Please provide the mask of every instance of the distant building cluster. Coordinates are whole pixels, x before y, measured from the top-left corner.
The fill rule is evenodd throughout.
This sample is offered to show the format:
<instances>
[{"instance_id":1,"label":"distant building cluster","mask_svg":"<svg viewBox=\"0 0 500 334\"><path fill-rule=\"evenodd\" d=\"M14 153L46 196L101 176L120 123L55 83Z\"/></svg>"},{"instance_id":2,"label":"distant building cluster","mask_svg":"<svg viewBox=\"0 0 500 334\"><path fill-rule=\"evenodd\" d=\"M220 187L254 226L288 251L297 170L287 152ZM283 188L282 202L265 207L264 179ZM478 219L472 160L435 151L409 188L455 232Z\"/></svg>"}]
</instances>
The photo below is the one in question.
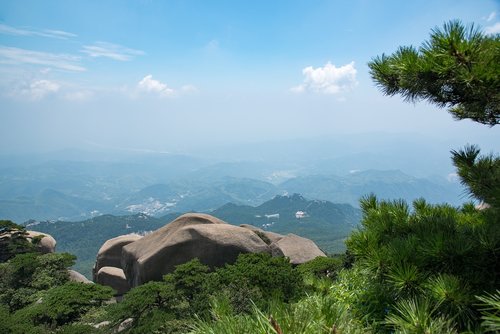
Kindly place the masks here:
<instances>
[{"instance_id":1,"label":"distant building cluster","mask_svg":"<svg viewBox=\"0 0 500 334\"><path fill-rule=\"evenodd\" d=\"M297 219L301 219L307 217L307 213L303 211L297 211L295 215L295 216Z\"/></svg>"}]
</instances>

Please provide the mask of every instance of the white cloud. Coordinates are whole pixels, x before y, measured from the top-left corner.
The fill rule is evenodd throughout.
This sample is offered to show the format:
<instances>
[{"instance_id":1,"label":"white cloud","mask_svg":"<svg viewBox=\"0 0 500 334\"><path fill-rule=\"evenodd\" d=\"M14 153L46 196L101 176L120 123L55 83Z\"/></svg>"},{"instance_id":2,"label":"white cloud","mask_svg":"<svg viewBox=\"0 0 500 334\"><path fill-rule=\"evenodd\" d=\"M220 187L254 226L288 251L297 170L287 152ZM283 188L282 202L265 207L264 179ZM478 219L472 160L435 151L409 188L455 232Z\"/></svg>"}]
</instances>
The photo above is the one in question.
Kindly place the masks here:
<instances>
[{"instance_id":1,"label":"white cloud","mask_svg":"<svg viewBox=\"0 0 500 334\"><path fill-rule=\"evenodd\" d=\"M492 11L486 19L487 22L490 22L495 19L496 15L496 14L495 10L493 13Z\"/></svg>"},{"instance_id":2,"label":"white cloud","mask_svg":"<svg viewBox=\"0 0 500 334\"><path fill-rule=\"evenodd\" d=\"M491 34L491 35L500 33L500 22L498 22L494 24L495 25L485 27L485 33L487 34Z\"/></svg>"},{"instance_id":3,"label":"white cloud","mask_svg":"<svg viewBox=\"0 0 500 334\"><path fill-rule=\"evenodd\" d=\"M0 63L7 64L28 64L45 66L70 71L85 71L85 68L79 64L80 58L75 56L64 54L57 54L30 50L12 47L0 46Z\"/></svg>"},{"instance_id":4,"label":"white cloud","mask_svg":"<svg viewBox=\"0 0 500 334\"><path fill-rule=\"evenodd\" d=\"M52 81L46 80L34 80L28 83L24 83L19 87L13 91L12 95L23 98L27 98L31 100L39 100L50 94L58 92L61 86L57 83Z\"/></svg>"},{"instance_id":5,"label":"white cloud","mask_svg":"<svg viewBox=\"0 0 500 334\"><path fill-rule=\"evenodd\" d=\"M354 66L354 62L338 67L328 62L324 67L314 68L310 66L303 69L302 72L304 76L304 80L301 85L291 88L291 91L295 93L302 93L307 91L325 94L337 94L350 91L356 84L357 86L356 75L357 71Z\"/></svg>"},{"instance_id":6,"label":"white cloud","mask_svg":"<svg viewBox=\"0 0 500 334\"><path fill-rule=\"evenodd\" d=\"M77 35L75 34L59 30L43 30L43 33L49 36L46 37L49 37L65 39L75 37L77 37Z\"/></svg>"},{"instance_id":7,"label":"white cloud","mask_svg":"<svg viewBox=\"0 0 500 334\"><path fill-rule=\"evenodd\" d=\"M153 94L157 95L161 97L178 97L182 95L194 94L198 92L198 88L196 86L189 84L184 85L179 88L174 88L168 87L168 85L158 80L154 79L152 75L150 74L144 77L143 79L138 82L136 92ZM128 89L123 90L126 92Z\"/></svg>"},{"instance_id":8,"label":"white cloud","mask_svg":"<svg viewBox=\"0 0 500 334\"><path fill-rule=\"evenodd\" d=\"M137 87L138 85L139 90L150 93L154 93L158 94L163 97L173 96L176 92L171 88L170 88L165 84L157 80L153 79L151 74L150 74L146 76L138 83Z\"/></svg>"},{"instance_id":9,"label":"white cloud","mask_svg":"<svg viewBox=\"0 0 500 334\"><path fill-rule=\"evenodd\" d=\"M47 29L43 30L39 30L28 28L17 28L4 24L0 24L0 33L5 34L19 36L35 36L53 38L62 39L66 39L76 37L77 35L67 32L59 30L51 30Z\"/></svg>"},{"instance_id":10,"label":"white cloud","mask_svg":"<svg viewBox=\"0 0 500 334\"><path fill-rule=\"evenodd\" d=\"M102 57L109 58L114 60L123 61L130 61L133 57L146 54L143 51L127 48L120 45L104 42L97 42L92 45L87 45L83 46L83 50L81 52L85 53L91 57Z\"/></svg>"}]
</instances>

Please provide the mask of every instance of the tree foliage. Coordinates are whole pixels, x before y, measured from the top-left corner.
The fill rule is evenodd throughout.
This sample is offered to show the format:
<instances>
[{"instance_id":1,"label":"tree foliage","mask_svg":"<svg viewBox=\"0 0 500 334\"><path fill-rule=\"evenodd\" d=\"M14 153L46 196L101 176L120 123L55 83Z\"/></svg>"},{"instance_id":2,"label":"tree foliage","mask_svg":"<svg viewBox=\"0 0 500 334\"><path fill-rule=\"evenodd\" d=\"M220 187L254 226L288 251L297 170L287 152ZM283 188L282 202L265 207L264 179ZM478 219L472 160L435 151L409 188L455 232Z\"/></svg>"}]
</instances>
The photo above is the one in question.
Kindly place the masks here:
<instances>
[{"instance_id":1,"label":"tree foliage","mask_svg":"<svg viewBox=\"0 0 500 334\"><path fill-rule=\"evenodd\" d=\"M319 278L326 277L335 278L337 273L342 267L344 264L344 257L336 256L338 257L318 257L312 260L305 263L298 265L297 270L303 275L313 275Z\"/></svg>"},{"instance_id":2,"label":"tree foliage","mask_svg":"<svg viewBox=\"0 0 500 334\"><path fill-rule=\"evenodd\" d=\"M487 36L473 25L467 26L456 20L444 24L443 28L436 28L432 30L429 40L424 42L419 48L412 46L402 46L397 51L390 55L383 54L375 58L368 64L372 78L386 95L401 95L408 101L426 100L440 107L446 107L451 114L457 119L471 119L477 122L494 126L500 122L500 35Z\"/></svg>"},{"instance_id":3,"label":"tree foliage","mask_svg":"<svg viewBox=\"0 0 500 334\"><path fill-rule=\"evenodd\" d=\"M419 319L426 313L427 329L436 326L447 326L451 323L454 328L464 329L479 324L479 309L473 296L495 291L500 283L500 268L498 254L500 247L500 227L493 215L477 210L470 204L459 209L446 205L429 205L423 200L414 201L412 209L403 201L380 201L371 194L360 201L363 212L362 227L350 236L347 242L348 249L356 257L355 266L371 278L364 286L364 291L352 304L359 310L359 314L369 315L369 318L383 321L386 312L390 315L386 323L398 327L401 332L420 332L407 329L414 325L402 322L411 320L423 324ZM373 292L366 298L368 291Z\"/></svg>"},{"instance_id":4,"label":"tree foliage","mask_svg":"<svg viewBox=\"0 0 500 334\"><path fill-rule=\"evenodd\" d=\"M43 324L53 328L74 322L93 307L98 307L111 298L114 291L110 288L95 284L88 284L77 282L70 282L53 288L41 294L41 300L18 312L18 316L31 319L35 325Z\"/></svg>"},{"instance_id":5,"label":"tree foliage","mask_svg":"<svg viewBox=\"0 0 500 334\"><path fill-rule=\"evenodd\" d=\"M463 149L456 151L452 151L453 164L457 167L457 172L461 179L462 184L466 185L473 196L486 203L500 209L500 156L491 154L484 156L480 156L480 151L478 147L474 145L468 145Z\"/></svg>"},{"instance_id":6,"label":"tree foliage","mask_svg":"<svg viewBox=\"0 0 500 334\"><path fill-rule=\"evenodd\" d=\"M486 332L492 332L496 333L500 332L500 290L498 290L494 293L488 294L481 296L476 297L483 303L480 306L482 311L484 312L482 318L484 320L482 325Z\"/></svg>"},{"instance_id":7,"label":"tree foliage","mask_svg":"<svg viewBox=\"0 0 500 334\"><path fill-rule=\"evenodd\" d=\"M214 276L215 285L223 288L233 303L233 307L238 311L246 311L250 310L252 302L264 309L268 308L270 300L277 300L290 302L300 298L303 293L304 288L302 276L298 270L294 269L287 258L283 257L272 257L266 253L250 253L246 254L240 254L236 262L226 266L217 270Z\"/></svg>"},{"instance_id":8,"label":"tree foliage","mask_svg":"<svg viewBox=\"0 0 500 334\"><path fill-rule=\"evenodd\" d=\"M68 268L74 263L75 258L73 255L65 253L51 253L42 255L38 253L27 253L23 254L19 254L7 262L0 264L0 303L8 306L11 311L22 308L36 300L39 292L64 284L69 280Z\"/></svg>"},{"instance_id":9,"label":"tree foliage","mask_svg":"<svg viewBox=\"0 0 500 334\"><path fill-rule=\"evenodd\" d=\"M28 233L24 227L14 223L9 220L0 220L0 263L8 260L15 256L15 255L30 252L35 250L34 246L27 238Z\"/></svg>"}]
</instances>

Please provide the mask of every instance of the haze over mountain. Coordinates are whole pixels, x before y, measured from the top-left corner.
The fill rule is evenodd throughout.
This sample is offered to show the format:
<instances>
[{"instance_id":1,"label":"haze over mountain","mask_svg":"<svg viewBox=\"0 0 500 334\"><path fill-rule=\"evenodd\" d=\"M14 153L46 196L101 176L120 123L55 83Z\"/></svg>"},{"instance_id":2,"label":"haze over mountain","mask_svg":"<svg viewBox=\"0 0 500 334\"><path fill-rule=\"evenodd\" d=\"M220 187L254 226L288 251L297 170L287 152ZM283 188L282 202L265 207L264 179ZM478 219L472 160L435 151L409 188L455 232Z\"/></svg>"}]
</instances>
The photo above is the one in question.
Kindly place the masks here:
<instances>
[{"instance_id":1,"label":"haze over mountain","mask_svg":"<svg viewBox=\"0 0 500 334\"><path fill-rule=\"evenodd\" d=\"M45 220L79 220L103 214L118 214L143 213L159 217L169 212L210 211L230 202L241 205L259 205L277 195L298 193L310 199L325 200L357 206L360 197L373 192L381 198L413 200L422 196L435 203L447 202L456 205L468 200L454 173L454 169L446 152L450 144L417 137L412 141L398 141L395 135L377 135L344 136L276 142L265 142L242 146L240 150L233 147L220 148L187 154L177 154L150 152L134 152L111 150L90 151L72 150L34 155L0 156L0 216L20 223L30 219Z\"/></svg>"},{"instance_id":2,"label":"haze over mountain","mask_svg":"<svg viewBox=\"0 0 500 334\"><path fill-rule=\"evenodd\" d=\"M383 197L412 199L426 195L430 201L457 204L466 199L454 177L455 171L450 162L450 151L469 143L477 144L486 152L497 148L500 136L499 127L486 128L471 121L455 122L448 113L436 111L436 107L422 103L411 105L398 98L384 98L372 81L367 64L377 54L426 39L431 28L452 18L477 23L493 34L499 28L495 0L479 4L449 0L436 3L395 2L383 6L363 1L345 2L318 1L314 6L304 2L242 2L209 4L203 1L142 1L126 6L114 0L105 3L56 1L50 6L38 1L7 1L0 3L0 130L5 140L0 142L0 217L20 222L30 219L79 220L101 214L125 214L143 212L158 216L174 210L212 210L228 202L257 205L280 194L297 192L314 199L356 204L359 197L370 191Z\"/></svg>"}]
</instances>

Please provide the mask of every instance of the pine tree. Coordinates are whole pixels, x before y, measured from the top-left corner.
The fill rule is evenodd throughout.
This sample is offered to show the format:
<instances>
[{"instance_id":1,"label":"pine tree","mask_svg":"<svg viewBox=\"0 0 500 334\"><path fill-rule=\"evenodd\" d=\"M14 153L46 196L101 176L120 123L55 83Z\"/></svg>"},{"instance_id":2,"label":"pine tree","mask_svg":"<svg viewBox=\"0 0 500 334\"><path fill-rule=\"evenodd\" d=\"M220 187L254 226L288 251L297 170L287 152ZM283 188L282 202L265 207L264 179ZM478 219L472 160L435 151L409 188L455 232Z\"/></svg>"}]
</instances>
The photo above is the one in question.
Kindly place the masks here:
<instances>
[{"instance_id":1,"label":"pine tree","mask_svg":"<svg viewBox=\"0 0 500 334\"><path fill-rule=\"evenodd\" d=\"M408 101L426 100L440 107L445 107L457 119L470 119L483 124L494 126L500 122L500 34L490 36L483 33L473 25L466 26L456 19L445 24L442 29L436 28L432 30L429 40L424 42L419 48L412 46L401 46L397 51L390 55L383 54L375 58L368 64L372 78L386 95L401 95Z\"/></svg>"}]
</instances>

